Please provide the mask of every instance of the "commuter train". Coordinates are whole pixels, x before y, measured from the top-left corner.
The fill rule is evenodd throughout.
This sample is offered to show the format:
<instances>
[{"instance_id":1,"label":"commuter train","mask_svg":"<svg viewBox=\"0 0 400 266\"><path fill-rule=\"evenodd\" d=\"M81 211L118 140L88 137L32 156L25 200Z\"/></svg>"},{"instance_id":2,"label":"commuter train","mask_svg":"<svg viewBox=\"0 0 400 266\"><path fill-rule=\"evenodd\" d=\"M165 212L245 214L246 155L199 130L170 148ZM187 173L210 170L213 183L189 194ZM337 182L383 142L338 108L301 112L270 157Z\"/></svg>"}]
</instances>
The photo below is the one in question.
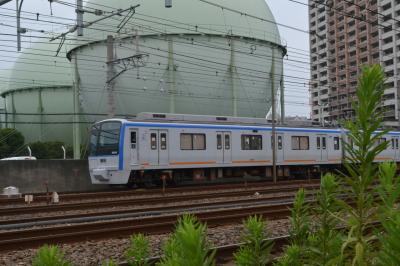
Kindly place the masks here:
<instances>
[{"instance_id":1,"label":"commuter train","mask_svg":"<svg viewBox=\"0 0 400 266\"><path fill-rule=\"evenodd\" d=\"M178 183L188 181L203 182L229 178L257 177L266 179L272 177L273 149L272 127L266 119L254 118L221 117L194 115L164 114L141 113L134 119L108 119L94 124L91 132L90 143L89 168L92 184L152 184L164 181ZM325 128L280 126L275 128L275 154L278 177L303 177L318 176L323 172L340 167L344 154L342 140L346 140L346 130L338 128ZM388 148L376 158L377 162L389 160L400 162L399 138L400 132L390 132L378 141L389 141Z\"/></svg>"}]
</instances>

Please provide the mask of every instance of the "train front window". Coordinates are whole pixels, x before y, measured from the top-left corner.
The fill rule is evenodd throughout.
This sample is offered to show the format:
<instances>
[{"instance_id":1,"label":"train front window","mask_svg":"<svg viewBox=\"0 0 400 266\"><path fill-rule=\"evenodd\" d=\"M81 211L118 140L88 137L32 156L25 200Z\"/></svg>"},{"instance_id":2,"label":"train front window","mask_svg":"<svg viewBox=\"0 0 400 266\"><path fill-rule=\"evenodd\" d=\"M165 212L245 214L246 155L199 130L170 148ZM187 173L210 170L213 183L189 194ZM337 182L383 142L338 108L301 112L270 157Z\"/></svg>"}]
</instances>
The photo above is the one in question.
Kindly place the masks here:
<instances>
[{"instance_id":1,"label":"train front window","mask_svg":"<svg viewBox=\"0 0 400 266\"><path fill-rule=\"evenodd\" d=\"M90 156L98 156L119 155L119 143L121 123L119 122L105 122L100 124L93 126L91 134L90 143L91 141L90 150Z\"/></svg>"}]
</instances>

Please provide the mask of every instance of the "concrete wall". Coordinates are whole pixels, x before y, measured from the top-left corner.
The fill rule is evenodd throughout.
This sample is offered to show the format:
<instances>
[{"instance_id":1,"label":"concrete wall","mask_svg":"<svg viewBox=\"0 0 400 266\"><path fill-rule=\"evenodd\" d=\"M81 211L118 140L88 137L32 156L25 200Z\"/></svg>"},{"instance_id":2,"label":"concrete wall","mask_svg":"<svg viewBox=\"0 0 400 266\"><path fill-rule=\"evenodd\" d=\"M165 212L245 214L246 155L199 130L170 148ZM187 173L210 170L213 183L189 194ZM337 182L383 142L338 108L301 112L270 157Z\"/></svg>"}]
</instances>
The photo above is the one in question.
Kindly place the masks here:
<instances>
[{"instance_id":1,"label":"concrete wall","mask_svg":"<svg viewBox=\"0 0 400 266\"><path fill-rule=\"evenodd\" d=\"M90 179L88 168L88 164L86 160L29 160L24 161L0 161L0 194L2 194L2 188L9 186L14 186L19 188L21 193L31 193L44 192L46 191L45 182L48 182L49 191L65 192L76 191L85 191L107 189L109 186L97 185L92 185Z\"/></svg>"}]
</instances>

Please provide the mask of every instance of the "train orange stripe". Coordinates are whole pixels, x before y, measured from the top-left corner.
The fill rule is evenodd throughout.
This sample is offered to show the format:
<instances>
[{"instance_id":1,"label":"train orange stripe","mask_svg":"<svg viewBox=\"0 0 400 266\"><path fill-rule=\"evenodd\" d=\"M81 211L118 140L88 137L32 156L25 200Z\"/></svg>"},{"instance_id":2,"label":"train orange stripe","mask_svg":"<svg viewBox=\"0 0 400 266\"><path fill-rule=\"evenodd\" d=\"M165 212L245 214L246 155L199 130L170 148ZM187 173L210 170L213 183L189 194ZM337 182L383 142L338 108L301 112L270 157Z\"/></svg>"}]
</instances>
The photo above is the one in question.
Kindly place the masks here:
<instances>
[{"instance_id":1,"label":"train orange stripe","mask_svg":"<svg viewBox=\"0 0 400 266\"><path fill-rule=\"evenodd\" d=\"M189 165L194 164L201 165L210 164L214 164L217 162L215 161L207 161L203 162L170 162L171 165Z\"/></svg>"},{"instance_id":2,"label":"train orange stripe","mask_svg":"<svg viewBox=\"0 0 400 266\"><path fill-rule=\"evenodd\" d=\"M301 162L316 162L316 160L286 160L283 162L294 162L292 163Z\"/></svg>"},{"instance_id":3,"label":"train orange stripe","mask_svg":"<svg viewBox=\"0 0 400 266\"><path fill-rule=\"evenodd\" d=\"M236 161L232 161L232 163L268 163L272 161L270 160L234 160Z\"/></svg>"},{"instance_id":4,"label":"train orange stripe","mask_svg":"<svg viewBox=\"0 0 400 266\"><path fill-rule=\"evenodd\" d=\"M379 157L375 158L375 160L394 160L394 158L386 157Z\"/></svg>"}]
</instances>

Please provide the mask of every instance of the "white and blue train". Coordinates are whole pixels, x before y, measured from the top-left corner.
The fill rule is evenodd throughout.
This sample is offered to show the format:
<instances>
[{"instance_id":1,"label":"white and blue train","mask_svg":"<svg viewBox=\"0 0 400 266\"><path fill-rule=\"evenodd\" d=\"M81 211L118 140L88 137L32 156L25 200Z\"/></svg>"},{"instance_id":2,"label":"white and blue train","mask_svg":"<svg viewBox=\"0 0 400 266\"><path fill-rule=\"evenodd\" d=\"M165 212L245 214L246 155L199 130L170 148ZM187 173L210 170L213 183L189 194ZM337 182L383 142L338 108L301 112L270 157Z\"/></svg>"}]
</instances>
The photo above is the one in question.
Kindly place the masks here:
<instances>
[{"instance_id":1,"label":"white and blue train","mask_svg":"<svg viewBox=\"0 0 400 266\"><path fill-rule=\"evenodd\" d=\"M197 181L248 176L267 178L272 177L273 151L272 129L265 119L203 116L191 115L141 113L134 120L118 119L110 119L98 122L93 127L91 132L89 166L92 184L138 184L160 182L160 177L172 182L178 183L188 179ZM278 166L278 176L285 177L318 175L322 172L340 166L344 155L342 142L346 137L344 129L304 127L285 127L276 127L276 162ZM390 132L380 140L389 142L389 147L375 159L381 161L392 160L398 162L400 158L399 140L400 132Z\"/></svg>"}]
</instances>

